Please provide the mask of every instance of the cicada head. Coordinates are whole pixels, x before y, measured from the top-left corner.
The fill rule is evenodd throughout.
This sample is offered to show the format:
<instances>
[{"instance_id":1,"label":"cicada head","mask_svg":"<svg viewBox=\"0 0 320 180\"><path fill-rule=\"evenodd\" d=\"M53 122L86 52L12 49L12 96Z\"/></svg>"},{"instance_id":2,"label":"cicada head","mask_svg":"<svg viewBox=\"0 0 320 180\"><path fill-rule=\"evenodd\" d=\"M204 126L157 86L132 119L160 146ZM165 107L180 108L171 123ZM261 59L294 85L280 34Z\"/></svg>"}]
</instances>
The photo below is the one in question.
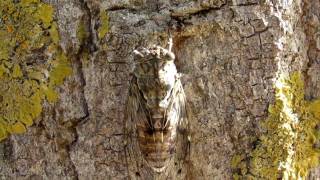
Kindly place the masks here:
<instances>
[{"instance_id":1,"label":"cicada head","mask_svg":"<svg viewBox=\"0 0 320 180\"><path fill-rule=\"evenodd\" d=\"M175 57L173 53L159 46L154 46L150 48L143 48L140 50L135 50L135 65L134 74L136 77L139 88L142 92L143 96L147 103L148 108L161 108L165 109L168 105L168 99L173 88L176 78L177 74L177 70L174 61Z\"/></svg>"}]
</instances>

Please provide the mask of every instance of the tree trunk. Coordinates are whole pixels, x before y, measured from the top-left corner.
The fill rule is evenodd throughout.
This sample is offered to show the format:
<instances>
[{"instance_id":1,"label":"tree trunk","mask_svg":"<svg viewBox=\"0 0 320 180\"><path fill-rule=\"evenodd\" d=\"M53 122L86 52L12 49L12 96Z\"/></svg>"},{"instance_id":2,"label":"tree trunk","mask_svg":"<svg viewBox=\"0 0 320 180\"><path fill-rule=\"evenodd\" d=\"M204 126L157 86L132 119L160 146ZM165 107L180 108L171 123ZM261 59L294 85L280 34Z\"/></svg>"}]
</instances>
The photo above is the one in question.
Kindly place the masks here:
<instances>
[{"instance_id":1,"label":"tree trunk","mask_svg":"<svg viewBox=\"0 0 320 180\"><path fill-rule=\"evenodd\" d=\"M0 143L0 178L5 179L230 179L291 178L306 177L312 179L320 178L320 170L316 168L319 164L319 140L320 106L317 100L320 95L320 21L320 2L316 0L283 1L279 0L158 0L46 0L40 2L34 1L39 4L48 4L54 9L49 28L56 24L59 35L58 47L67 58L72 69L72 73L66 77L63 84L54 86L58 96L57 100L50 102L49 97L43 98L41 115L33 119L33 125L27 128L27 133L17 135L13 133ZM155 44L165 46L170 35L173 39L173 51L176 56L175 63L179 72L183 74L181 79L187 99L190 128L188 133L191 138L185 159L176 160L162 173L153 172L141 158L131 154L140 150L130 145L134 139L124 132L126 102L133 65L133 50L139 47L145 47ZM36 49L22 55L37 59L43 52ZM0 26L4 16L0 12ZM22 1L13 3L17 7ZM10 1L3 1L3 6Z\"/></svg>"}]
</instances>

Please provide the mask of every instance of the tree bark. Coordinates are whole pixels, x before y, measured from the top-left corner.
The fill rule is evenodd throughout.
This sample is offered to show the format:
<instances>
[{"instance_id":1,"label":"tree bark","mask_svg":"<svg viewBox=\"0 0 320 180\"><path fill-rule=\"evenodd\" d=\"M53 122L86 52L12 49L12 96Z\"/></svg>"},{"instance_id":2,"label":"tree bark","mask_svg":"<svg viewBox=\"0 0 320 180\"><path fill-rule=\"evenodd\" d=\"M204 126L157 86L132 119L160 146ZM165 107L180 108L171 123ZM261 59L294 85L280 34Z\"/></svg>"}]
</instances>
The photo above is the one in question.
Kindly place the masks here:
<instances>
[{"instance_id":1,"label":"tree bark","mask_svg":"<svg viewBox=\"0 0 320 180\"><path fill-rule=\"evenodd\" d=\"M289 77L293 73L299 73L304 83L304 100L310 102L320 97L320 50L320 36L319 32L320 2L316 0L300 0L296 1L268 0L173 0L169 1L159 0L68 0L45 0L54 10L54 17L60 37L59 45L71 63L72 73L57 90L60 98L54 103L43 101L41 114L28 129L26 133L19 135L11 135L0 143L0 178L5 179L225 179L253 177L258 179L264 177L252 170L253 151L260 147L262 137L268 133L268 129L261 125L269 116L268 107L275 104L277 100L277 90L276 83L281 75ZM169 36L173 36L173 51L176 56L175 62L179 72L183 74L181 79L188 102L191 143L188 152L188 159L174 163L161 174L153 172L137 157L127 152L139 150L127 145L132 141L124 132L126 99L128 94L130 76L133 66L133 50L138 47L156 44L166 46ZM316 179L320 177L319 169L310 165L309 179ZM273 172L281 178L285 178L283 170Z\"/></svg>"}]
</instances>

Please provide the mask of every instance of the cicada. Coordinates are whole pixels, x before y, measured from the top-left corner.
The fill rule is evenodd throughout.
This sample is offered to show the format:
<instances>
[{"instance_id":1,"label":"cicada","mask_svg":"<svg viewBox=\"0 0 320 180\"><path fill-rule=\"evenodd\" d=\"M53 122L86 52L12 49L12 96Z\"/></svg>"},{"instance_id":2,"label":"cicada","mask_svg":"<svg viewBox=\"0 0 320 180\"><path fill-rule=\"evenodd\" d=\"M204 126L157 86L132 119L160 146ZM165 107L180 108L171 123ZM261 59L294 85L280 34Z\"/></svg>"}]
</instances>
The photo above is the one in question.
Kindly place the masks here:
<instances>
[{"instance_id":1,"label":"cicada","mask_svg":"<svg viewBox=\"0 0 320 180\"><path fill-rule=\"evenodd\" d=\"M176 152L177 140L177 134L182 123L187 120L187 115L186 100L183 88L180 79L180 74L178 73L174 62L175 56L171 50L172 46L172 40L170 37L168 50L159 46L153 46L149 48L141 48L134 51L135 55L134 70L132 74L127 103L127 117L134 125L137 143L141 153L147 165L157 172L162 172L166 167Z\"/></svg>"}]
</instances>

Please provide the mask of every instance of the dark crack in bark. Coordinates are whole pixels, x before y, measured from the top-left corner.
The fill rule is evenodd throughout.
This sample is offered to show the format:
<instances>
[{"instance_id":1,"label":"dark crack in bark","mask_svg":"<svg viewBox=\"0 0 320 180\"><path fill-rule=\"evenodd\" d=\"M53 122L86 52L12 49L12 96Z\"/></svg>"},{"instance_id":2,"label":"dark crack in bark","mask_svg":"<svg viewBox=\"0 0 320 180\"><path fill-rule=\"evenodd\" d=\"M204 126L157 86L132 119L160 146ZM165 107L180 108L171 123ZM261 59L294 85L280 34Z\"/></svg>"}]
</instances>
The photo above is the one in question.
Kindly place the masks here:
<instances>
[{"instance_id":1,"label":"dark crack in bark","mask_svg":"<svg viewBox=\"0 0 320 180\"><path fill-rule=\"evenodd\" d=\"M203 7L202 6L198 4L199 5L189 6L191 7L186 6L184 7L180 7L172 11L174 12L171 13L171 17L180 17L197 16L202 16L212 12L213 11L215 11L223 9L227 4L227 2L224 2L219 5L215 6Z\"/></svg>"},{"instance_id":2,"label":"dark crack in bark","mask_svg":"<svg viewBox=\"0 0 320 180\"><path fill-rule=\"evenodd\" d=\"M69 157L71 164L72 162L73 169L75 173L75 179L79 180L79 174L77 170L76 166L72 160L71 155L70 153L73 147L77 144L79 136L77 129L78 126L85 122L88 118L90 114L89 113L87 102L84 93L84 88L86 85L86 83L84 77L83 78L82 63L78 60L82 57L80 57L81 53L76 56L77 58L78 56L77 60L73 63L76 65L77 72L76 72L78 77L80 77L81 87L81 93L82 97L80 97L82 100L82 104L84 112L85 115L79 119L72 121L72 125L69 128L69 129L74 135L75 136L73 141L69 144L67 146L68 157ZM78 52L82 52L80 47L80 51Z\"/></svg>"},{"instance_id":3,"label":"dark crack in bark","mask_svg":"<svg viewBox=\"0 0 320 180\"><path fill-rule=\"evenodd\" d=\"M82 49L86 47L89 48L89 52L92 53L96 52L98 49L98 39L97 34L95 17L97 17L99 12L99 11L96 6L92 5L91 6L87 3L90 3L86 0L80 0L81 6L82 9L84 13L84 17L83 18L85 22L85 25L88 26L89 34L90 35L86 38L84 43L82 44L79 52L81 52Z\"/></svg>"}]
</instances>

